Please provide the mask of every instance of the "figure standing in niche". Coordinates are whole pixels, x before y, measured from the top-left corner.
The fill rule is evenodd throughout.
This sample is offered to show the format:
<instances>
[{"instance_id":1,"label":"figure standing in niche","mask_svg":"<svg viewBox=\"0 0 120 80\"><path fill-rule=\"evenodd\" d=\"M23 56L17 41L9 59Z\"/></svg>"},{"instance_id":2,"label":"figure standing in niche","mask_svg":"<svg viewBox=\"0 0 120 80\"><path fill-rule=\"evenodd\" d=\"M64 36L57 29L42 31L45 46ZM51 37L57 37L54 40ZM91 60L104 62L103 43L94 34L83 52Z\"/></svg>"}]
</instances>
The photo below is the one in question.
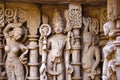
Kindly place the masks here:
<instances>
[{"instance_id":1,"label":"figure standing in niche","mask_svg":"<svg viewBox=\"0 0 120 80\"><path fill-rule=\"evenodd\" d=\"M104 57L103 67L102 78L104 80L117 80L116 77L115 62L115 49L116 51L114 42L115 40L115 35L117 31L116 30L115 23L111 21L108 22L103 25L103 26L105 37L106 35L109 39L109 40L106 45L105 45L103 49Z\"/></svg>"},{"instance_id":2,"label":"figure standing in niche","mask_svg":"<svg viewBox=\"0 0 120 80\"><path fill-rule=\"evenodd\" d=\"M41 56L42 54L42 64L40 68L40 73L43 73L44 75L44 71L47 70L48 72L48 80L64 80L64 70L63 59L63 55L65 59L65 63L66 71L68 74L72 74L73 69L71 65L70 64L69 59L70 61L69 57L70 59L70 49L68 49L67 45L68 41L67 43L67 38L63 33L63 25L64 27L63 23L60 13L57 9L54 13L53 19L52 24L53 22L53 29L54 27L55 34L48 38L47 45L47 49L45 49L43 50ZM69 78L68 78L65 80L73 80Z\"/></svg>"},{"instance_id":3,"label":"figure standing in niche","mask_svg":"<svg viewBox=\"0 0 120 80\"><path fill-rule=\"evenodd\" d=\"M91 33L93 32L89 32L88 29L90 22L90 18L86 19L88 18L84 18L83 21L84 26L85 24L85 28L83 34L83 43L84 47L83 50L82 63L83 67L82 65L84 72L83 80L100 80L100 75L101 71L100 73L100 67L98 67L98 66L100 62L100 51L98 47L97 42L95 40L95 36Z\"/></svg>"},{"instance_id":4,"label":"figure standing in niche","mask_svg":"<svg viewBox=\"0 0 120 80\"><path fill-rule=\"evenodd\" d=\"M5 64L6 69L8 78L8 80L25 80L24 72L24 68L22 64L26 64L26 60L28 59L24 58L25 56L28 52L28 51L27 47L23 46L25 45L21 43L20 40L20 39L24 33L24 31L22 27L22 23L9 23L5 28L3 32L3 33L5 37L6 42L5 51L7 55L6 61Z\"/></svg>"}]
</instances>

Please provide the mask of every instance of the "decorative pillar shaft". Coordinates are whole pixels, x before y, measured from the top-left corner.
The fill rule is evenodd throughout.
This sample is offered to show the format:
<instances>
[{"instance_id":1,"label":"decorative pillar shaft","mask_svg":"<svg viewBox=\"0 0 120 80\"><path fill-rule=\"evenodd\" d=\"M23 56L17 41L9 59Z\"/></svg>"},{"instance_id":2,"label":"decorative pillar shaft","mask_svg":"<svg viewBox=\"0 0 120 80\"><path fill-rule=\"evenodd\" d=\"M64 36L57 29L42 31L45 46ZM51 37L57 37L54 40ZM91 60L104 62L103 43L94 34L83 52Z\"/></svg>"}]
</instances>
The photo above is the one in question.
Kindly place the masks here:
<instances>
[{"instance_id":1,"label":"decorative pillar shaft","mask_svg":"<svg viewBox=\"0 0 120 80\"><path fill-rule=\"evenodd\" d=\"M4 64L3 61L3 42L2 44L3 36L2 31L2 27L0 27L0 73L2 73L2 69ZM6 79L2 76L1 75L0 80Z\"/></svg>"},{"instance_id":2,"label":"decorative pillar shaft","mask_svg":"<svg viewBox=\"0 0 120 80\"><path fill-rule=\"evenodd\" d=\"M30 51L29 54L29 60L30 62L28 64L30 68L28 69L30 69L29 72L30 70L29 75L28 79L31 80L39 80L38 73L39 69L38 71L38 64L39 66L38 59L38 42L37 44L38 38L37 40L38 36L36 35L30 35L28 36L30 41L29 46Z\"/></svg>"},{"instance_id":3,"label":"decorative pillar shaft","mask_svg":"<svg viewBox=\"0 0 120 80\"><path fill-rule=\"evenodd\" d=\"M113 21L114 20L119 16L120 12L119 7L120 7L119 2L120 4L120 0L107 0L107 18L109 21Z\"/></svg>"},{"instance_id":4,"label":"decorative pillar shaft","mask_svg":"<svg viewBox=\"0 0 120 80\"><path fill-rule=\"evenodd\" d=\"M73 3L69 4L69 23L70 25L68 26L72 27L72 31L74 38L74 44L72 46L72 63L71 63L74 69L73 68L73 73L72 80L80 80L81 79L80 74L80 29L82 25L82 11L81 4L77 3Z\"/></svg>"},{"instance_id":5,"label":"decorative pillar shaft","mask_svg":"<svg viewBox=\"0 0 120 80\"><path fill-rule=\"evenodd\" d=\"M74 27L73 32L75 39L75 44L72 49L73 49L72 54L72 64L74 68L73 76L72 79L75 80L80 80L81 79L80 74L80 32L79 28L75 28Z\"/></svg>"}]
</instances>

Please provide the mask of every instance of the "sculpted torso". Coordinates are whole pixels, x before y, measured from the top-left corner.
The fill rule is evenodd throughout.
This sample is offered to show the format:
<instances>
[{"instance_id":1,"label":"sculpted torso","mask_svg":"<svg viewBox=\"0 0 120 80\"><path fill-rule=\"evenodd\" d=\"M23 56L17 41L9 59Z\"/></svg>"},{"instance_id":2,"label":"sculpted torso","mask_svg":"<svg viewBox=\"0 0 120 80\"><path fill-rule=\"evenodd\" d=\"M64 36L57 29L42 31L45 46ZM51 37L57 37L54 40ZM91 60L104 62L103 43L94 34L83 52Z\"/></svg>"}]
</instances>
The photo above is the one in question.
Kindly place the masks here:
<instances>
[{"instance_id":1,"label":"sculpted torso","mask_svg":"<svg viewBox=\"0 0 120 80\"><path fill-rule=\"evenodd\" d=\"M27 54L28 50L27 47L24 46L19 40L23 34L23 29L20 27L22 25L18 23L10 23L12 24L8 24L4 30L4 33L6 42L5 51L7 56L5 65L7 73L8 79L9 80L25 80L24 71L23 64L26 64L26 59L23 57ZM9 33L11 31L9 31L12 27L13 29L11 32L11 36ZM15 25L19 25L19 26L15 26Z\"/></svg>"},{"instance_id":2,"label":"sculpted torso","mask_svg":"<svg viewBox=\"0 0 120 80\"><path fill-rule=\"evenodd\" d=\"M82 60L83 64L83 67L86 71L87 69L90 70L91 69L93 65L96 60L94 58L96 54L95 53L97 49L98 51L98 47L94 46L90 46L87 51L86 49L83 53L83 62Z\"/></svg>"},{"instance_id":3,"label":"sculpted torso","mask_svg":"<svg viewBox=\"0 0 120 80\"><path fill-rule=\"evenodd\" d=\"M51 57L53 56L56 57L54 56L58 57L61 57L63 55L62 53L65 43L65 39L67 38L63 35L61 35L59 36L55 35L51 37L48 41L49 43L47 44L51 44L48 46L50 47L50 51L48 55Z\"/></svg>"}]
</instances>

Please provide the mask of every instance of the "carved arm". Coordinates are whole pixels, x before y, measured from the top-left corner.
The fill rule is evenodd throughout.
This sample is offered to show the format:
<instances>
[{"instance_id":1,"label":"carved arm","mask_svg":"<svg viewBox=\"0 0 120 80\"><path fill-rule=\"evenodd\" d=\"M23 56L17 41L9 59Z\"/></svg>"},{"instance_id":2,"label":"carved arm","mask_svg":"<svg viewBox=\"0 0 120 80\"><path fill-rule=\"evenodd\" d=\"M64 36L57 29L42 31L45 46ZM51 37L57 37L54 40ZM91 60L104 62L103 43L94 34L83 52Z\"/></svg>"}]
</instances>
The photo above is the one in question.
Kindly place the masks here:
<instances>
[{"instance_id":1,"label":"carved arm","mask_svg":"<svg viewBox=\"0 0 120 80\"><path fill-rule=\"evenodd\" d=\"M100 62L100 51L97 46L95 49L95 59L96 59L92 67L93 72L98 66Z\"/></svg>"}]
</instances>

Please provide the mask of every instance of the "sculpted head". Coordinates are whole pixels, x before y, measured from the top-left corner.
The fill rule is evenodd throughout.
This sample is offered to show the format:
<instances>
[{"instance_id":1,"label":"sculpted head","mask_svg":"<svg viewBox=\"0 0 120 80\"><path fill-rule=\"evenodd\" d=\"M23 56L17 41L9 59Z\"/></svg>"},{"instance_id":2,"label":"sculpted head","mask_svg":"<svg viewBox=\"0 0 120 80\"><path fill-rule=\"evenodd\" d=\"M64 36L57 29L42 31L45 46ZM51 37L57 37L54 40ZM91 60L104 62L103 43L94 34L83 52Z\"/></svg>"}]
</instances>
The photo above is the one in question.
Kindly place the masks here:
<instances>
[{"instance_id":1,"label":"sculpted head","mask_svg":"<svg viewBox=\"0 0 120 80\"><path fill-rule=\"evenodd\" d=\"M10 37L14 38L15 40L19 40L24 33L24 31L22 27L22 23L13 23L9 24L8 28L10 25L11 29L12 30L8 29L8 33Z\"/></svg>"},{"instance_id":2,"label":"sculpted head","mask_svg":"<svg viewBox=\"0 0 120 80\"><path fill-rule=\"evenodd\" d=\"M21 36L25 33L23 32L24 30L20 27L15 27L13 30L13 36L15 40L17 40L21 38Z\"/></svg>"},{"instance_id":3,"label":"sculpted head","mask_svg":"<svg viewBox=\"0 0 120 80\"><path fill-rule=\"evenodd\" d=\"M93 40L93 36L91 32L85 32L83 35L83 42L84 44L89 46L90 45L91 45Z\"/></svg>"},{"instance_id":4,"label":"sculpted head","mask_svg":"<svg viewBox=\"0 0 120 80\"><path fill-rule=\"evenodd\" d=\"M111 21L108 22L103 25L103 27L105 36L107 36L111 37L115 35L115 31L116 27L115 28L115 23Z\"/></svg>"},{"instance_id":5,"label":"sculpted head","mask_svg":"<svg viewBox=\"0 0 120 80\"><path fill-rule=\"evenodd\" d=\"M63 22L60 12L57 10L55 10L52 22L55 33L58 33L56 34L62 33L64 25L63 26Z\"/></svg>"}]
</instances>

